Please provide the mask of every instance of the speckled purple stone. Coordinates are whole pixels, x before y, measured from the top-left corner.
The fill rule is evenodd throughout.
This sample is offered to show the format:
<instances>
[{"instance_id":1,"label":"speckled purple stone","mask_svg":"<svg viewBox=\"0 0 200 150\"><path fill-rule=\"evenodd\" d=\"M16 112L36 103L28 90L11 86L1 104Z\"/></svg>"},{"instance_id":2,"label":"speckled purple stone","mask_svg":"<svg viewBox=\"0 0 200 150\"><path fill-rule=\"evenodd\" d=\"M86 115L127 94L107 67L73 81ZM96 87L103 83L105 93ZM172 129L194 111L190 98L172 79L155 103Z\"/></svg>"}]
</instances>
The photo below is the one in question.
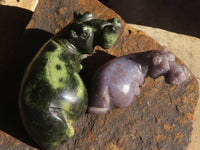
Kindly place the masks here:
<instances>
[{"instance_id":1,"label":"speckled purple stone","mask_svg":"<svg viewBox=\"0 0 200 150\"><path fill-rule=\"evenodd\" d=\"M171 53L167 51L165 46L162 51L151 51L140 53L135 54L131 54L113 59L101 67L96 73L92 81L91 86L89 93L89 105L88 112L95 113L104 113L113 108L120 108L127 107L133 100L135 95L139 95L140 91L139 87L144 83L145 76L149 76L155 79L156 78L162 75L164 75L167 83L174 85L179 84L186 80L190 75L189 71L185 66L177 64L175 61L175 56Z\"/></svg>"}]
</instances>

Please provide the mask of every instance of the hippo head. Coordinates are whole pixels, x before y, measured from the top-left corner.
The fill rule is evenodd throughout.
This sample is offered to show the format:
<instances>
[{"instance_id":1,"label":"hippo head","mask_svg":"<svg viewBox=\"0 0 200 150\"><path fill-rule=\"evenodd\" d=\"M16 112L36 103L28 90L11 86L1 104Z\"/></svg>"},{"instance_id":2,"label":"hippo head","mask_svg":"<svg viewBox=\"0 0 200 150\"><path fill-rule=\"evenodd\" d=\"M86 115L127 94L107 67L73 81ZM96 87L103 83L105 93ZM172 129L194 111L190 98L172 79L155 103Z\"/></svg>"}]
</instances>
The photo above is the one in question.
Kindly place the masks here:
<instances>
[{"instance_id":1,"label":"hippo head","mask_svg":"<svg viewBox=\"0 0 200 150\"><path fill-rule=\"evenodd\" d=\"M190 71L186 68L186 66L176 63L174 54L168 51L166 47L162 47L164 48L160 51L154 51L152 54L152 58L151 56L150 61L148 75L154 78L156 78L159 76L164 75L166 83L173 85L177 85L181 83L187 79L190 75Z\"/></svg>"},{"instance_id":2,"label":"hippo head","mask_svg":"<svg viewBox=\"0 0 200 150\"><path fill-rule=\"evenodd\" d=\"M172 53L168 52L167 48L166 47L162 47L164 48L160 51L154 51L150 54L152 55L150 59L150 61L148 75L152 77L153 78L157 78L158 76L165 75L170 69L170 62L175 62L175 57Z\"/></svg>"},{"instance_id":3,"label":"hippo head","mask_svg":"<svg viewBox=\"0 0 200 150\"><path fill-rule=\"evenodd\" d=\"M74 15L74 20L71 24L66 27L58 34L59 38L66 39L71 43L77 48L79 52L89 54L93 52L93 50L94 46L98 45L102 47L103 48L107 49L113 46L116 41L118 37L121 26L121 22L119 19L115 18L109 20L105 20L95 19L94 18L92 14L93 13L87 12L82 15L79 13L75 12Z\"/></svg>"}]
</instances>

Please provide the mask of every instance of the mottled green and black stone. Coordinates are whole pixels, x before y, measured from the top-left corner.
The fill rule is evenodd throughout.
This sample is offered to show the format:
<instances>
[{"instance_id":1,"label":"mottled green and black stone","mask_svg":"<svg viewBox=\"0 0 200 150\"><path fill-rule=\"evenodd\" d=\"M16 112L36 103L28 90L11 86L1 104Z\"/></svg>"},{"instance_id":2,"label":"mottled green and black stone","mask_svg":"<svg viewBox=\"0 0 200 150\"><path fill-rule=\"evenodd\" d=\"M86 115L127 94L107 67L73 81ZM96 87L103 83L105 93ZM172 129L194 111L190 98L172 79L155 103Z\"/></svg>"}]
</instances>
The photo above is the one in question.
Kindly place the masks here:
<instances>
[{"instance_id":1,"label":"mottled green and black stone","mask_svg":"<svg viewBox=\"0 0 200 150\"><path fill-rule=\"evenodd\" d=\"M75 21L62 30L46 43L44 45L30 63L24 75L21 87L19 99L19 107L22 120L27 131L34 141L36 141L42 149L48 149L48 150L56 148L63 140L67 140L74 135L73 123L86 112L88 105L88 99L87 90L82 80L78 74L82 67L80 63L83 58L88 54L92 53L94 45L99 45L105 48L109 48L113 46L117 39L121 25L120 20L116 18L107 21L94 19L92 13L87 12L82 15L78 13L74 13Z\"/></svg>"}]
</instances>

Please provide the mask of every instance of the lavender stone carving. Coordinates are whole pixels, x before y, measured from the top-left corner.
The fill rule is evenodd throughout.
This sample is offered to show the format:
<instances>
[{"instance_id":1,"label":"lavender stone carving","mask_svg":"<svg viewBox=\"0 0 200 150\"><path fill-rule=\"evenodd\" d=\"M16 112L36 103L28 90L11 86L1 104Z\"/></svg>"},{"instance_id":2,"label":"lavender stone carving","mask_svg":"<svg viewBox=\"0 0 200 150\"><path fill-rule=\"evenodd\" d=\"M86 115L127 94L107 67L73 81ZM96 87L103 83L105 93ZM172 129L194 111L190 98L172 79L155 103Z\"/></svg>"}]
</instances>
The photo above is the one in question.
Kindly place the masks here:
<instances>
[{"instance_id":1,"label":"lavender stone carving","mask_svg":"<svg viewBox=\"0 0 200 150\"><path fill-rule=\"evenodd\" d=\"M173 85L177 85L181 83L187 79L190 75L189 70L183 65L177 64L175 61L175 56L170 52L168 52L166 47L163 47L163 50L160 51L154 50L146 52L131 54L116 58L108 62L100 68L99 68L94 77L91 84L89 105L88 112L93 113L105 113L109 110L113 108L120 108L127 107L132 101L134 97L140 94L140 86L144 84L144 77L149 76L155 79L156 78L163 75L165 78L166 83Z\"/></svg>"}]
</instances>

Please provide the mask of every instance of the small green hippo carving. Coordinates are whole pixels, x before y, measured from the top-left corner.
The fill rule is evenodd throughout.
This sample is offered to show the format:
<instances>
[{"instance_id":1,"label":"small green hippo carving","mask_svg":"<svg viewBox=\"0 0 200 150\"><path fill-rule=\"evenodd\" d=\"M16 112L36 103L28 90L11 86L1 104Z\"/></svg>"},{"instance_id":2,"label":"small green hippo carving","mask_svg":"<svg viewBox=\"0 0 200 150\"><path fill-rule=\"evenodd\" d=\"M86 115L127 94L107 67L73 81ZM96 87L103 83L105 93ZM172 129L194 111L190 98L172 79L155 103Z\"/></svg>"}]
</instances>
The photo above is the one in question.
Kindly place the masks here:
<instances>
[{"instance_id":1,"label":"small green hippo carving","mask_svg":"<svg viewBox=\"0 0 200 150\"><path fill-rule=\"evenodd\" d=\"M24 125L27 131L34 141L36 141L42 149L48 149L48 150L56 148L63 140L67 140L74 135L73 123L86 112L88 105L88 98L87 91L83 82L78 73L82 67L80 63L82 59L86 57L86 54L91 54L95 45L99 45L106 49L112 47L116 41L120 31L121 23L119 19L115 18L106 21L93 18L93 15L89 12L87 12L82 15L78 13L74 13L74 21L58 33L41 48L30 63L25 73L22 81L19 99L19 105L21 117Z\"/></svg>"}]
</instances>

